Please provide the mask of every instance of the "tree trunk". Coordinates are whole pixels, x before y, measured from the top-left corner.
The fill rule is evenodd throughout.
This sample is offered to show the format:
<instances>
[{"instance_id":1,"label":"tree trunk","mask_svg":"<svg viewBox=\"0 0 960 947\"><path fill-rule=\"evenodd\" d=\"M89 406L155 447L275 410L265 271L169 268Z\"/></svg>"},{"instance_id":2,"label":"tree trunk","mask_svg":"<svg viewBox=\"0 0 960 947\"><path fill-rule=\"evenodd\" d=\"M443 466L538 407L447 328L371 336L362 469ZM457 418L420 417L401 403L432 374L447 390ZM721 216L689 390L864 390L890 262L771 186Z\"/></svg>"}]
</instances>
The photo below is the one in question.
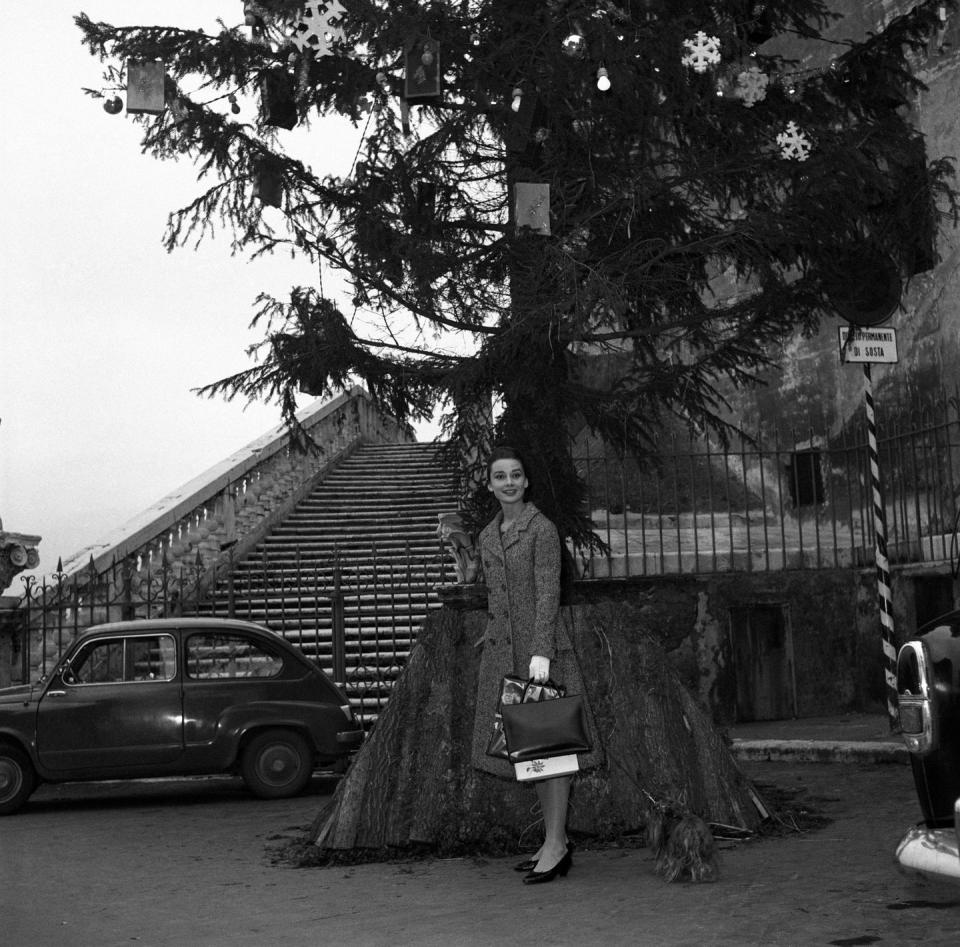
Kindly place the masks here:
<instances>
[{"instance_id":1,"label":"tree trunk","mask_svg":"<svg viewBox=\"0 0 960 947\"><path fill-rule=\"evenodd\" d=\"M311 835L317 846L329 855L351 851L365 859L379 851L422 849L441 856L467 852L510 852L539 844L535 793L529 788L474 770L470 758L479 657L475 644L483 634L487 612L445 607L429 616L391 699L329 804L317 815ZM607 840L645 830L652 815L663 806L692 813L706 821L755 831L761 822L761 803L749 781L739 770L722 736L680 681L659 643L644 631L638 609L623 601L575 605L561 610L578 650L605 757L604 764L575 778L567 828L577 837ZM493 724L495 708L480 708Z\"/></svg>"}]
</instances>

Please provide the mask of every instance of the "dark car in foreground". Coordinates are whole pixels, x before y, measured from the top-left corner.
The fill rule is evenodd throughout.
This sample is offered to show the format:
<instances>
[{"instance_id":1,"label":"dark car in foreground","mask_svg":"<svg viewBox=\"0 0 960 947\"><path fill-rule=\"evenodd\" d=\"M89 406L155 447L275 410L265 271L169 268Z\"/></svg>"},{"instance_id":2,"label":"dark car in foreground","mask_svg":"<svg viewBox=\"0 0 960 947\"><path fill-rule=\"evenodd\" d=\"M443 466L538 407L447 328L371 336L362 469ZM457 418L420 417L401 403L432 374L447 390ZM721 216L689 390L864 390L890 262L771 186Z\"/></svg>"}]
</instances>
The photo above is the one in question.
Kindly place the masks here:
<instances>
[{"instance_id":1,"label":"dark car in foreground","mask_svg":"<svg viewBox=\"0 0 960 947\"><path fill-rule=\"evenodd\" d=\"M36 683L0 689L0 816L19 810L40 782L141 778L239 772L250 791L261 798L283 798L301 792L318 766L342 770L363 739L363 730L344 695L322 671L292 644L268 629L246 621L186 618L128 621L97 626L79 637L49 674Z\"/></svg>"},{"instance_id":2,"label":"dark car in foreground","mask_svg":"<svg viewBox=\"0 0 960 947\"><path fill-rule=\"evenodd\" d=\"M896 856L899 866L909 873L960 883L960 611L953 611L925 625L901 647L898 655L897 680L901 729L910 757L914 780L923 818L921 823L909 830L898 846Z\"/></svg>"}]
</instances>

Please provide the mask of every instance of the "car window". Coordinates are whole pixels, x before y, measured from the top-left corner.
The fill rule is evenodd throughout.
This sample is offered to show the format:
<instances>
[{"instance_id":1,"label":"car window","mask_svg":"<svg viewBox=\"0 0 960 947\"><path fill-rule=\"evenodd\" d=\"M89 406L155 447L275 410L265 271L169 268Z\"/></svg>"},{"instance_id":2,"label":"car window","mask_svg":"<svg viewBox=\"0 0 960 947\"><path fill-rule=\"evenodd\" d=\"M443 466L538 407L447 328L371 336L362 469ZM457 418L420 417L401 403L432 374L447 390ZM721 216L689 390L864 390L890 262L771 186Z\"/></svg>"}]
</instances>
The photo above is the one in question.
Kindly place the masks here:
<instances>
[{"instance_id":1,"label":"car window","mask_svg":"<svg viewBox=\"0 0 960 947\"><path fill-rule=\"evenodd\" d=\"M63 679L68 683L74 685L99 684L172 680L176 675L176 649L174 639L168 635L148 635L95 641L82 649L71 663Z\"/></svg>"},{"instance_id":2,"label":"car window","mask_svg":"<svg viewBox=\"0 0 960 947\"><path fill-rule=\"evenodd\" d=\"M283 664L282 657L270 652L258 642L240 633L218 633L206 632L191 635L186 643L187 673L190 678L201 679L273 677L280 674Z\"/></svg>"}]
</instances>

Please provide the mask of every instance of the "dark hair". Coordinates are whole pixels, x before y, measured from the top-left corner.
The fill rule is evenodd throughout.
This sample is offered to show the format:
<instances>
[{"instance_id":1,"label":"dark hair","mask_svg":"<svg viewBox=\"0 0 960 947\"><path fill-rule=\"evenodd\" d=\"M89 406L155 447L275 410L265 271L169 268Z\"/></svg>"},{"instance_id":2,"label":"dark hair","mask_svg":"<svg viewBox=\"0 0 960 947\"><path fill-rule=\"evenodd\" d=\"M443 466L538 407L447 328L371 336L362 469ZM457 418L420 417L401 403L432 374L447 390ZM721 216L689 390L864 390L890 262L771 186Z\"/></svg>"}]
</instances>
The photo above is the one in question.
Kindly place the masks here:
<instances>
[{"instance_id":1,"label":"dark hair","mask_svg":"<svg viewBox=\"0 0 960 947\"><path fill-rule=\"evenodd\" d=\"M528 482L527 490L525 492L525 497L532 487L532 481L530 473L530 468L519 451L511 446L504 444L494 446L487 460L486 471L487 482L491 477L493 464L499 460L513 460L520 463L523 469L526 478Z\"/></svg>"}]
</instances>

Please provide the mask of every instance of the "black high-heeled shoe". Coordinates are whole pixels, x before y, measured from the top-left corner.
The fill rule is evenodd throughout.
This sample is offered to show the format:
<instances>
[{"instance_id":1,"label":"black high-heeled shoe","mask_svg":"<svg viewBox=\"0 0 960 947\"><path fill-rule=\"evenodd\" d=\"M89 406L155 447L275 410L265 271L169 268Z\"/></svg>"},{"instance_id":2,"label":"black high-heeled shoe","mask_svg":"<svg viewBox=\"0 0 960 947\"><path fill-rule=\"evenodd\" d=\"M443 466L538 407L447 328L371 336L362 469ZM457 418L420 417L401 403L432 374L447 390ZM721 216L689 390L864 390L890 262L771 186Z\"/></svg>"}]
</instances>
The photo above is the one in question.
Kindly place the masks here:
<instances>
[{"instance_id":1,"label":"black high-heeled shoe","mask_svg":"<svg viewBox=\"0 0 960 947\"><path fill-rule=\"evenodd\" d=\"M537 884L550 882L557 877L565 877L567 874L572 864L572 856L569 846L567 851L557 864L547 871L543 872L538 872L532 869L523 879L523 884Z\"/></svg>"},{"instance_id":2,"label":"black high-heeled shoe","mask_svg":"<svg viewBox=\"0 0 960 947\"><path fill-rule=\"evenodd\" d=\"M538 862L538 858L533 858L522 861L514 866L514 870L520 872L529 872L536 868ZM572 856L574 849L573 843L567 843L567 852ZM572 857L571 859L571 866L572 864Z\"/></svg>"}]
</instances>

